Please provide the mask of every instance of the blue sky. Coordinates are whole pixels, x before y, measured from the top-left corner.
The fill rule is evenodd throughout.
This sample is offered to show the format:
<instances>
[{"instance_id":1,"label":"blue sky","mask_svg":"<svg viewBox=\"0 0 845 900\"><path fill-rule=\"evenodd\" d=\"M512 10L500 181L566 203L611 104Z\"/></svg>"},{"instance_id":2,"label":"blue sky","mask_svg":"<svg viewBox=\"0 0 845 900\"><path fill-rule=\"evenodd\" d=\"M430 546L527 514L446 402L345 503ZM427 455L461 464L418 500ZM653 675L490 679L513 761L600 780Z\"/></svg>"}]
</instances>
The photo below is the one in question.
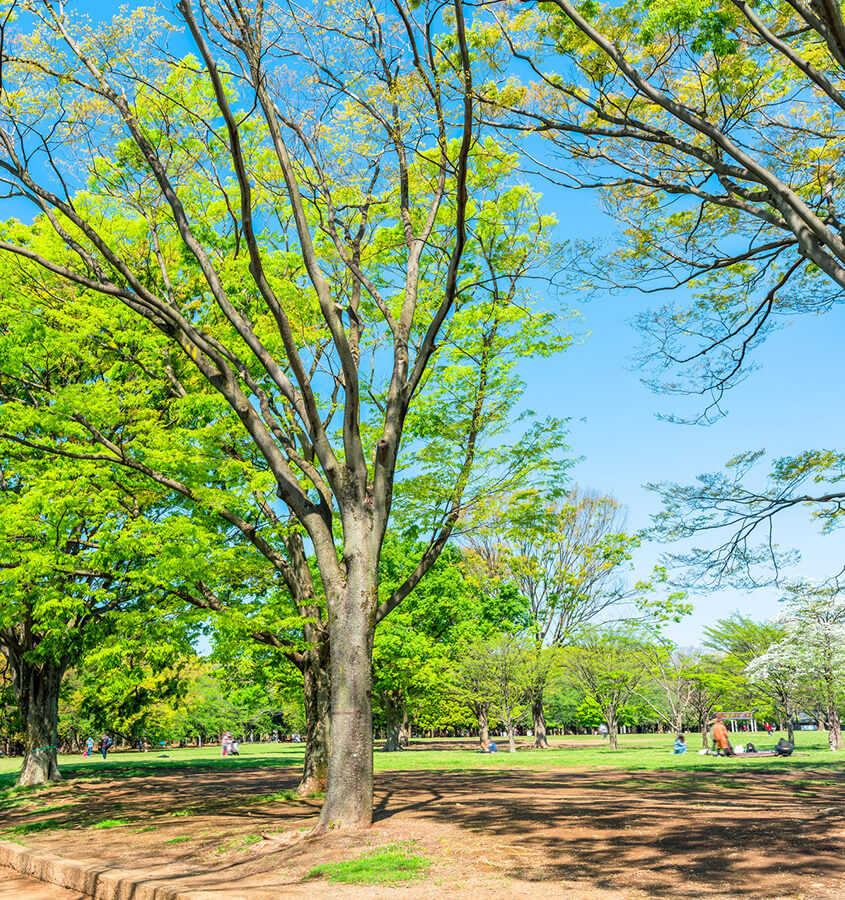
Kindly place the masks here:
<instances>
[{"instance_id":1,"label":"blue sky","mask_svg":"<svg viewBox=\"0 0 845 900\"><path fill-rule=\"evenodd\" d=\"M700 473L715 471L739 451L765 448L772 457L789 455L811 448L837 448L843 445L843 425L837 414L844 366L841 338L845 324L845 310L839 309L822 316L798 316L772 335L754 356L759 368L727 396L728 416L707 427L673 424L657 419L658 412L678 411L678 399L657 395L644 385L630 361L640 339L630 321L636 313L667 301L668 295L643 295L634 291L587 302L574 295L571 303L582 313L586 338L553 363L533 363L524 369L531 406L539 413L572 417L571 443L575 454L584 457L572 473L579 483L612 494L629 508L628 526L633 530L647 526L660 507L659 497L643 488L644 483L667 480L691 484ZM682 646L698 643L702 629L736 609L761 619L776 614L779 592L774 588L754 591L723 590L691 597L695 613L668 631ZM842 566L841 533L821 536L804 509L777 519L776 539L783 548L797 548L803 556L794 573L821 579L835 573ZM584 236L584 221L591 223L596 235L611 241L614 222L583 207L595 201L585 193L558 191L553 196L546 190L558 211L560 237ZM646 575L665 548L649 543L636 556L637 575ZM688 413L697 401L691 398Z\"/></svg>"},{"instance_id":2,"label":"blue sky","mask_svg":"<svg viewBox=\"0 0 845 900\"><path fill-rule=\"evenodd\" d=\"M571 296L571 305L580 311L585 339L557 360L532 362L523 369L528 388L527 404L540 414L572 418L571 439L574 454L585 457L573 472L578 483L612 494L629 508L629 528L642 529L659 506L659 498L642 488L645 482L667 480L691 483L699 473L718 470L726 460L742 450L764 448L773 456L789 455L810 448L836 448L844 445L842 423L838 416L843 363L840 337L845 323L845 309L820 317L802 316L773 335L755 355L761 368L728 396L729 416L708 427L684 426L659 421L655 414L668 409L669 399L653 394L630 367L630 358L639 341L630 321L638 311L666 302L664 297L631 293L585 302L584 297ZM669 631L682 646L698 643L702 629L736 609L762 619L777 613L777 589L742 592L727 589L692 598L696 612ZM796 571L810 577L826 577L842 566L841 535L822 537L803 511L777 521L777 538L781 546L799 548L804 559ZM594 195L538 185L558 219L560 239L597 237L612 242L613 222L599 212ZM111 0L77 0L75 8L102 19L117 11L120 4ZM647 544L636 556L637 575L646 575L664 548Z\"/></svg>"}]
</instances>

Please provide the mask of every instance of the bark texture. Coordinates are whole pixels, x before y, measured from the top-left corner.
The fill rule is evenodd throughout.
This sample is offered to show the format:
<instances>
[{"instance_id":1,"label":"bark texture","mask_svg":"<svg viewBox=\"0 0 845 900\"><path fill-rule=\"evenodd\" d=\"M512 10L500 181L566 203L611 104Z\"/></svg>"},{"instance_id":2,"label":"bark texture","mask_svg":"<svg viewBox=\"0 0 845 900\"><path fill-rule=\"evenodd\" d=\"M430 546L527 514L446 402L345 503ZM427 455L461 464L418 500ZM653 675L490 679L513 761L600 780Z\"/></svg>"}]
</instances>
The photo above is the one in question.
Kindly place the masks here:
<instances>
[{"instance_id":1,"label":"bark texture","mask_svg":"<svg viewBox=\"0 0 845 900\"><path fill-rule=\"evenodd\" d=\"M20 705L21 719L24 729L24 757L18 781L19 786L30 786L44 784L61 780L57 757L59 691L65 666L48 664L34 665L19 657L12 657L11 662L13 685Z\"/></svg>"},{"instance_id":2,"label":"bark texture","mask_svg":"<svg viewBox=\"0 0 845 900\"><path fill-rule=\"evenodd\" d=\"M618 750L618 724L614 717L608 717L609 719L608 724L609 744L611 750Z\"/></svg>"},{"instance_id":3,"label":"bark texture","mask_svg":"<svg viewBox=\"0 0 845 900\"><path fill-rule=\"evenodd\" d=\"M549 749L549 744L547 738L547 728L544 713L543 698L543 694L542 690L538 690L534 695L532 702L532 713L534 736L533 746L537 749Z\"/></svg>"},{"instance_id":4,"label":"bark texture","mask_svg":"<svg viewBox=\"0 0 845 900\"><path fill-rule=\"evenodd\" d=\"M331 604L329 621L331 660L331 720L332 726L325 801L319 821L320 827L368 827L372 821L373 760L372 701L372 650L377 592L377 553L369 558L354 558L347 561L349 575L344 593Z\"/></svg>"},{"instance_id":5,"label":"bark texture","mask_svg":"<svg viewBox=\"0 0 845 900\"><path fill-rule=\"evenodd\" d=\"M843 749L843 742L841 726L841 721L838 712L835 708L831 708L828 713L828 735L829 749L832 751L838 751Z\"/></svg>"},{"instance_id":6,"label":"bark texture","mask_svg":"<svg viewBox=\"0 0 845 900\"><path fill-rule=\"evenodd\" d=\"M330 734L330 674L328 666L328 649L323 643L304 654L302 673L303 677L305 716L306 720L305 753L302 776L297 789L298 796L305 797L325 791L327 780Z\"/></svg>"},{"instance_id":7,"label":"bark texture","mask_svg":"<svg viewBox=\"0 0 845 900\"><path fill-rule=\"evenodd\" d=\"M482 749L486 751L489 745L489 730L488 707L486 703L478 704L476 711L478 721L479 735L479 741Z\"/></svg>"},{"instance_id":8,"label":"bark texture","mask_svg":"<svg viewBox=\"0 0 845 900\"><path fill-rule=\"evenodd\" d=\"M407 712L403 698L394 691L388 691L384 694L383 702L386 724L386 739L382 749L386 752L394 752L404 749L408 742L405 733L405 728L407 724Z\"/></svg>"}]
</instances>

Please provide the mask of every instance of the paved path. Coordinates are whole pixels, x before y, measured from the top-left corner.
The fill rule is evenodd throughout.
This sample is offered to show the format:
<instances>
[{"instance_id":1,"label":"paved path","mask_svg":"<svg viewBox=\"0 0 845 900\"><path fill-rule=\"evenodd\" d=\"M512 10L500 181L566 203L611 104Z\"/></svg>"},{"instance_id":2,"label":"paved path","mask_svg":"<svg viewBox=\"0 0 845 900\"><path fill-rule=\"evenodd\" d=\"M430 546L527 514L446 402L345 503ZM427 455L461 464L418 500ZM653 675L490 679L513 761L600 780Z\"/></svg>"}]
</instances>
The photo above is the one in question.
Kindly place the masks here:
<instances>
[{"instance_id":1,"label":"paved path","mask_svg":"<svg viewBox=\"0 0 845 900\"><path fill-rule=\"evenodd\" d=\"M88 896L76 893L57 886L22 876L10 869L0 867L0 900L89 900Z\"/></svg>"}]
</instances>

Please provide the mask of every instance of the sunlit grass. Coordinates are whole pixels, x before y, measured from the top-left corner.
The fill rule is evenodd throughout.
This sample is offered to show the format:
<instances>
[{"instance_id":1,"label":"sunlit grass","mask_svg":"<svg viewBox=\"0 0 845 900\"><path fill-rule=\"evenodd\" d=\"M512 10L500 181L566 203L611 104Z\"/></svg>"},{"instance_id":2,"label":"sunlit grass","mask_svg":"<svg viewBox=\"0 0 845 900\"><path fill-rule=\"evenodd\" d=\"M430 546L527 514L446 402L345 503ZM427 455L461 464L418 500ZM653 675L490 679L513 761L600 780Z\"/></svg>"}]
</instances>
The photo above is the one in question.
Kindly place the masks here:
<instances>
[{"instance_id":1,"label":"sunlit grass","mask_svg":"<svg viewBox=\"0 0 845 900\"><path fill-rule=\"evenodd\" d=\"M688 734L689 751L681 756L672 754L673 734L620 735L620 750L612 751L607 744L592 736L551 737L552 749L540 751L524 748L513 754L503 750L495 754L483 754L471 749L457 749L453 740L413 741L410 750L391 753L375 751L375 771L464 770L505 770L517 768L617 768L631 771L666 770L714 770L763 769L777 771L822 767L841 768L845 753L831 753L827 748L826 732L797 732L796 753L789 759L698 756L700 740L697 734ZM240 757L221 757L217 747L171 749L166 758L134 751L113 753L107 760L69 755L59 756L59 764L65 779L84 778L86 784L106 778L144 776L152 770L161 771L195 768L220 771L266 767L290 767L292 777L302 764L304 749L303 744L243 744ZM0 806L18 803L50 788L18 789L13 787L20 765L20 758L0 758ZM780 734L732 734L735 743L744 742L749 738L760 748L773 747ZM293 795L282 792L273 799L293 801ZM417 749L422 743L437 749Z\"/></svg>"},{"instance_id":2,"label":"sunlit grass","mask_svg":"<svg viewBox=\"0 0 845 900\"><path fill-rule=\"evenodd\" d=\"M308 873L307 878L323 878L335 883L354 883L375 885L400 884L422 877L426 874L431 864L431 860L412 852L415 848L414 842L401 842L373 850L352 860L323 864L314 868Z\"/></svg>"}]
</instances>

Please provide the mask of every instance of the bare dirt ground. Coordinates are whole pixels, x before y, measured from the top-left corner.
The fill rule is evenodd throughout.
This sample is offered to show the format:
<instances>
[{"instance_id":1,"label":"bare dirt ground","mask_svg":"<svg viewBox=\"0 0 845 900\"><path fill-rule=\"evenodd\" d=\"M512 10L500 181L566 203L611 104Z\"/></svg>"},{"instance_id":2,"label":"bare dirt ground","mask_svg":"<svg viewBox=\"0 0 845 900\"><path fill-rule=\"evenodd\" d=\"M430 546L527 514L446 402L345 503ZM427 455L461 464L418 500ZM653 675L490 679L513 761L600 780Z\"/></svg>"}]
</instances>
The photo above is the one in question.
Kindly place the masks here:
<instances>
[{"instance_id":1,"label":"bare dirt ground","mask_svg":"<svg viewBox=\"0 0 845 900\"><path fill-rule=\"evenodd\" d=\"M302 838L315 820L319 801L267 801L267 796L296 785L294 770L261 768L222 772L196 770L139 777L79 780L59 787L3 812L3 828L49 821L62 827L15 836L19 841L76 859L144 872L152 879L170 879L174 884L228 900L326 896L355 900L366 898L487 897L560 897L572 900L639 900L668 898L829 900L845 897L845 773L801 770L794 773L673 771L632 773L605 769L585 769L383 772L376 776L376 823L367 831ZM413 842L414 852L434 860L426 880L399 887L329 885L305 877L319 863L354 858L366 850L400 841ZM106 819L128 823L96 830L91 826Z\"/></svg>"}]
</instances>

